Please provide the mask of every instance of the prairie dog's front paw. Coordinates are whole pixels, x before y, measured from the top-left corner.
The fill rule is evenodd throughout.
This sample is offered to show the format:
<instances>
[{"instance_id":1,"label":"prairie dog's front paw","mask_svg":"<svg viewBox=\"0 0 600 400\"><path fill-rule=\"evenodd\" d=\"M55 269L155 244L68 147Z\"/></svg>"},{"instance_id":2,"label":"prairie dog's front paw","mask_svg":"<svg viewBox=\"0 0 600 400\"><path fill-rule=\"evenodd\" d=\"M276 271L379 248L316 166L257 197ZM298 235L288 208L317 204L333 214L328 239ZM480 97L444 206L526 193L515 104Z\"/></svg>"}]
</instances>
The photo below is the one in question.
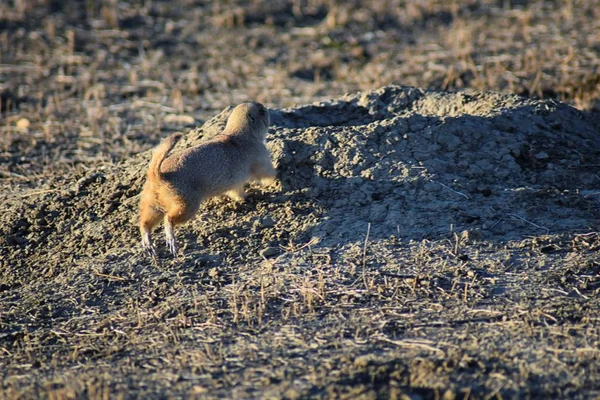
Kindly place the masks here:
<instances>
[{"instance_id":1,"label":"prairie dog's front paw","mask_svg":"<svg viewBox=\"0 0 600 400\"><path fill-rule=\"evenodd\" d=\"M276 176L271 176L273 177L269 177L261 178L260 181L261 185L266 186L270 186L274 184L277 180Z\"/></svg>"},{"instance_id":2,"label":"prairie dog's front paw","mask_svg":"<svg viewBox=\"0 0 600 400\"><path fill-rule=\"evenodd\" d=\"M246 194L243 188L235 188L237 189L230 190L225 193L229 198L233 200L238 202L242 202L245 200Z\"/></svg>"}]
</instances>

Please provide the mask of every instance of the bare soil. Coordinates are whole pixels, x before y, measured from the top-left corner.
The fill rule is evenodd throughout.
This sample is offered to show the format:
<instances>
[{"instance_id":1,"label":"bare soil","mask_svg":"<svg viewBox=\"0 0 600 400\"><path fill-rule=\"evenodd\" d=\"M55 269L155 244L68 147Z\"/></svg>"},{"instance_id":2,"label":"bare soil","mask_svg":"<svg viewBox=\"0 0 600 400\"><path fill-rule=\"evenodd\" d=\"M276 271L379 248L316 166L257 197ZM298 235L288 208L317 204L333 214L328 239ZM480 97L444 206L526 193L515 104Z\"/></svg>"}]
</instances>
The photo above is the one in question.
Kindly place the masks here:
<instances>
[{"instance_id":1,"label":"bare soil","mask_svg":"<svg viewBox=\"0 0 600 400\"><path fill-rule=\"evenodd\" d=\"M594 2L551 3L465 2L464 7L431 1L408 4L348 2L343 6L322 2L232 2L226 7L208 3L132 2L64 3L33 1L0 6L0 83L2 88L0 163L0 398L339 398L356 399L553 398L590 399L600 397L600 234L598 230L600 202L600 125L598 115L598 8ZM233 104L250 98L269 105L272 119L267 141L279 170L278 183L269 187L250 185L244 204L218 197L205 203L194 220L176 230L182 253L173 260L156 233L160 262L154 263L143 251L136 225L137 204L152 146L174 130L186 133L178 148L185 148L220 133ZM493 63L504 68L481 78ZM398 78L423 89L391 83Z\"/></svg>"}]
</instances>

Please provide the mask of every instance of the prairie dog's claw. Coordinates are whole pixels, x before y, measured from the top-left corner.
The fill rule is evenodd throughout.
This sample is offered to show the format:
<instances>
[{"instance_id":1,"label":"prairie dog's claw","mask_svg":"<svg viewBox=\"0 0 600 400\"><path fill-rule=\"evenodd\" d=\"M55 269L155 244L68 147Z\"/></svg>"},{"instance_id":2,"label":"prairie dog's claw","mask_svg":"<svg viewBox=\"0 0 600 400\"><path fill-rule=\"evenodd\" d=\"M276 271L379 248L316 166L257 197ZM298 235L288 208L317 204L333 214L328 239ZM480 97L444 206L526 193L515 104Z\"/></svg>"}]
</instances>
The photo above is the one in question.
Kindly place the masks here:
<instances>
[{"instance_id":1,"label":"prairie dog's claw","mask_svg":"<svg viewBox=\"0 0 600 400\"><path fill-rule=\"evenodd\" d=\"M174 256L172 257L177 257L177 255L178 249L179 249L174 237L170 237L172 238L167 238L166 243L167 247L172 255Z\"/></svg>"},{"instance_id":2,"label":"prairie dog's claw","mask_svg":"<svg viewBox=\"0 0 600 400\"><path fill-rule=\"evenodd\" d=\"M142 246L147 253L153 258L156 259L157 255L156 250L149 235L145 234L142 238Z\"/></svg>"},{"instance_id":3,"label":"prairie dog's claw","mask_svg":"<svg viewBox=\"0 0 600 400\"><path fill-rule=\"evenodd\" d=\"M144 248L149 255L154 258L158 257L157 256L156 251L154 247L154 246L150 247L144 247Z\"/></svg>"}]
</instances>

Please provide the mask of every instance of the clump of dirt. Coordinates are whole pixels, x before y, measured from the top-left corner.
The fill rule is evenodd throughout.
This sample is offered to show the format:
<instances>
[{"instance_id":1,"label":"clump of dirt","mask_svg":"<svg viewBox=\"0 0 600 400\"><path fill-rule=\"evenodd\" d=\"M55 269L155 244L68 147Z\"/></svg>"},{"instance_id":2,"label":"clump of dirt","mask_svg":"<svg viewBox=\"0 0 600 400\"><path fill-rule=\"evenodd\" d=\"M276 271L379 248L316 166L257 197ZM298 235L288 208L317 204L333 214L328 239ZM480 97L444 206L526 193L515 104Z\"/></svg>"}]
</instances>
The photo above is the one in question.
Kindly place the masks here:
<instances>
[{"instance_id":1,"label":"clump of dirt","mask_svg":"<svg viewBox=\"0 0 600 400\"><path fill-rule=\"evenodd\" d=\"M596 167L600 154L600 129L578 110L552 100L533 100L505 94L480 92L446 93L393 85L327 102L273 111L268 143L279 171L279 183L272 187L251 186L249 199L241 205L221 198L205 202L196 219L177 230L183 253L173 261L162 247L160 264L154 266L141 247L135 222L138 200L150 151L117 164L91 165L38 187L3 192L0 207L0 344L4 394L60 393L70 398L98 391L117 393L243 397L378 396L406 393L426 397L447 393L483 395L494 391L511 396L561 396L600 390L593 371L598 342L587 334L598 332L600 268L595 253L600 244L597 232L600 185ZM177 147L187 147L218 134L232 108L228 108L201 127L190 131Z\"/></svg>"}]
</instances>

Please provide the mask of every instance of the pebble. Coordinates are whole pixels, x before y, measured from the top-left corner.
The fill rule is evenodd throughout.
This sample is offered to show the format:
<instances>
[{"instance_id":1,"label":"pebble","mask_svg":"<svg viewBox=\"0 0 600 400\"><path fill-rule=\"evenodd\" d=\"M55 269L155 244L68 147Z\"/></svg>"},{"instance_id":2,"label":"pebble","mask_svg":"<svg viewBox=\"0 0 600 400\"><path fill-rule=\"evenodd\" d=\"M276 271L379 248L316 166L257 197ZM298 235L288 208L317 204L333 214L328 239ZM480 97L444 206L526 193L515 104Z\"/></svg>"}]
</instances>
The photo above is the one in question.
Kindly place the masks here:
<instances>
[{"instance_id":1,"label":"pebble","mask_svg":"<svg viewBox=\"0 0 600 400\"><path fill-rule=\"evenodd\" d=\"M184 115L168 114L170 115L166 115L163 119L163 123L167 124L182 125L193 125L195 124L195 120L193 116L188 115Z\"/></svg>"},{"instance_id":2,"label":"pebble","mask_svg":"<svg viewBox=\"0 0 600 400\"><path fill-rule=\"evenodd\" d=\"M274 226L275 225L275 221L269 216L266 216L260 220L261 225L266 228L269 228Z\"/></svg>"},{"instance_id":3,"label":"pebble","mask_svg":"<svg viewBox=\"0 0 600 400\"><path fill-rule=\"evenodd\" d=\"M20 129L28 129L30 125L30 121L26 118L20 118L16 123L16 127Z\"/></svg>"},{"instance_id":4,"label":"pebble","mask_svg":"<svg viewBox=\"0 0 600 400\"><path fill-rule=\"evenodd\" d=\"M267 247L259 252L259 255L265 258L273 256L279 253L279 249L275 247Z\"/></svg>"}]
</instances>

